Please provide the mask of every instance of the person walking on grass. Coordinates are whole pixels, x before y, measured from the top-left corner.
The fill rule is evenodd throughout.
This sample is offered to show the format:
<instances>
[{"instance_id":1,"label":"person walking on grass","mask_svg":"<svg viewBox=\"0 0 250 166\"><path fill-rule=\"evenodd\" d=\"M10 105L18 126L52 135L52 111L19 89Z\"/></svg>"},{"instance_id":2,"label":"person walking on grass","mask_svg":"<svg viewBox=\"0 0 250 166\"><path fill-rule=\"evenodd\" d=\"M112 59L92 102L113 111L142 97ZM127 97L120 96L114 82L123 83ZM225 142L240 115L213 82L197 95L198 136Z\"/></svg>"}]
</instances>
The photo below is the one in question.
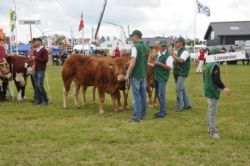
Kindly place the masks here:
<instances>
[{"instance_id":1,"label":"person walking on grass","mask_svg":"<svg viewBox=\"0 0 250 166\"><path fill-rule=\"evenodd\" d=\"M166 85L169 78L170 72L172 70L173 66L173 59L168 50L166 41L160 41L159 46L159 51L155 58L155 62L153 63L148 63L148 65L154 67L154 76L155 86L157 97L159 101L160 105L159 112L156 113L154 117L155 118L163 118L167 115L166 104Z\"/></svg>"},{"instance_id":2,"label":"person walking on grass","mask_svg":"<svg viewBox=\"0 0 250 166\"><path fill-rule=\"evenodd\" d=\"M220 97L220 94L221 90L227 94L230 95L231 91L229 88L225 87L222 81L221 82L220 72L220 68L219 63L207 63L203 72L204 90L206 98L207 96L208 104L208 130L211 138L215 139L219 139L220 137L217 131L215 122L217 110L217 104Z\"/></svg>"},{"instance_id":3,"label":"person walking on grass","mask_svg":"<svg viewBox=\"0 0 250 166\"><path fill-rule=\"evenodd\" d=\"M35 86L36 84L35 92L36 90L35 94L38 96L33 97L37 100L33 103L35 104L43 106L47 106L48 105L48 101L47 94L44 87L44 80L46 67L48 60L48 52L44 46L43 47L41 38L36 38L34 41L34 46L36 49L34 53L34 56L32 56L32 59L35 63Z\"/></svg>"},{"instance_id":4,"label":"person walking on grass","mask_svg":"<svg viewBox=\"0 0 250 166\"><path fill-rule=\"evenodd\" d=\"M176 84L177 104L177 112L181 112L185 109L187 109L187 110L192 108L189 97L185 88L184 84L189 74L190 68L190 62L191 60L190 55L186 49L185 46L185 39L182 37L177 38L177 39L175 43L175 47L176 51L173 50L172 52L172 56L174 59L174 70L173 68L174 77Z\"/></svg>"},{"instance_id":5,"label":"person walking on grass","mask_svg":"<svg viewBox=\"0 0 250 166\"><path fill-rule=\"evenodd\" d=\"M134 122L138 122L143 119L146 115L146 86L147 66L149 52L149 48L145 45L141 39L142 38L142 34L139 30L135 30L130 36L134 44L131 51L131 59L127 73L125 78L127 81L130 77L131 83L131 84L134 100L133 99L134 110L133 115L131 121Z\"/></svg>"}]
</instances>

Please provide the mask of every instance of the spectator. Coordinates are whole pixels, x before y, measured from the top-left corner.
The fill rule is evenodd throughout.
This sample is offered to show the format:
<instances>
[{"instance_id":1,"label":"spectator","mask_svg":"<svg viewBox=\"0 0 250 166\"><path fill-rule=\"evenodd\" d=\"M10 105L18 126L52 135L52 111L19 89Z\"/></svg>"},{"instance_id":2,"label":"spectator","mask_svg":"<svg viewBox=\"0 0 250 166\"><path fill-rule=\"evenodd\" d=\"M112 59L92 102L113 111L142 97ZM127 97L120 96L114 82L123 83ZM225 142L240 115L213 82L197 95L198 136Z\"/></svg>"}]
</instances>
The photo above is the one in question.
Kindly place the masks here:
<instances>
[{"instance_id":1,"label":"spectator","mask_svg":"<svg viewBox=\"0 0 250 166\"><path fill-rule=\"evenodd\" d=\"M39 105L43 106L47 106L48 105L48 101L47 94L44 87L44 80L46 67L48 60L48 52L44 46L43 47L41 38L37 38L36 40L35 38L34 44L36 48L36 50L34 54L34 56L32 56L32 58L35 62L35 77L36 87L35 94L38 96L35 96L36 102L33 103Z\"/></svg>"},{"instance_id":2,"label":"spectator","mask_svg":"<svg viewBox=\"0 0 250 166\"><path fill-rule=\"evenodd\" d=\"M168 50L166 41L160 41L159 45L159 50L160 50L156 56L154 64L150 63L147 65L155 67L154 68L154 77L156 93L160 104L159 112L156 113L154 118L163 118L167 115L166 102L166 85L170 75L170 71L172 70L173 66L173 59Z\"/></svg>"},{"instance_id":3,"label":"spectator","mask_svg":"<svg viewBox=\"0 0 250 166\"><path fill-rule=\"evenodd\" d=\"M134 46L132 48L131 60L129 66L126 77L126 81L127 80L131 77L131 85L133 93L134 101L134 112L131 119L131 122L138 122L143 119L146 115L146 84L147 68L147 64L149 52L149 48L145 45L141 39L142 38L142 34L139 30L135 30L130 36L133 42L134 42Z\"/></svg>"},{"instance_id":4,"label":"spectator","mask_svg":"<svg viewBox=\"0 0 250 166\"><path fill-rule=\"evenodd\" d=\"M116 47L116 49L115 49L113 54L113 58L117 58L121 56L121 54L119 48L120 47Z\"/></svg>"},{"instance_id":5,"label":"spectator","mask_svg":"<svg viewBox=\"0 0 250 166\"><path fill-rule=\"evenodd\" d=\"M191 60L190 55L186 49L185 46L185 40L183 37L179 37L176 41L175 44L175 48L178 50L175 53L173 49L172 55L175 61L174 63L174 67L173 71L176 84L177 105L177 112L181 112L185 109L189 110L190 109L192 108L189 97L185 88L184 84L189 74L190 68L190 62Z\"/></svg>"},{"instance_id":6,"label":"spectator","mask_svg":"<svg viewBox=\"0 0 250 166\"><path fill-rule=\"evenodd\" d=\"M6 96L8 85L8 80L2 77L0 77L0 101L4 101L6 100ZM3 59L5 62L7 57L6 51L3 45L3 43L4 39L0 39L0 59Z\"/></svg>"},{"instance_id":7,"label":"spectator","mask_svg":"<svg viewBox=\"0 0 250 166\"><path fill-rule=\"evenodd\" d=\"M203 73L204 86L205 96L207 97L208 101L208 128L210 136L213 139L220 139L220 137L216 128L215 120L217 111L217 104L220 97L220 91L223 90L223 92L224 92L229 95L231 92L232 91L228 88L226 88L221 80L220 73L220 67L218 63L208 63L207 65L206 63L205 69Z\"/></svg>"},{"instance_id":8,"label":"spectator","mask_svg":"<svg viewBox=\"0 0 250 166\"><path fill-rule=\"evenodd\" d=\"M202 48L201 47L198 59L198 66L196 70L196 73L202 73L203 66L205 61L205 50Z\"/></svg>"}]
</instances>

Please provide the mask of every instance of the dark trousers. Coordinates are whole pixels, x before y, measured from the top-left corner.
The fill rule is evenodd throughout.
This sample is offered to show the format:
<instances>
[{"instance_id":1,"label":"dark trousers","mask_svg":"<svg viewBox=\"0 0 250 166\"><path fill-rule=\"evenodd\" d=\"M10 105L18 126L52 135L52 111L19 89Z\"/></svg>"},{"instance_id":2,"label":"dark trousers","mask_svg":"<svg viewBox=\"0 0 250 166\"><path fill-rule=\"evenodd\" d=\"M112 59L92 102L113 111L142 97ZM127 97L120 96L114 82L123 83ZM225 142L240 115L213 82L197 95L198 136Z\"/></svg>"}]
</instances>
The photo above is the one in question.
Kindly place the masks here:
<instances>
[{"instance_id":1,"label":"dark trousers","mask_svg":"<svg viewBox=\"0 0 250 166\"><path fill-rule=\"evenodd\" d=\"M43 102L47 103L48 101L47 94L45 90L44 85L45 71L39 70L40 71L35 71L35 86L36 84L35 93L35 99L39 102Z\"/></svg>"},{"instance_id":2,"label":"dark trousers","mask_svg":"<svg viewBox=\"0 0 250 166\"><path fill-rule=\"evenodd\" d=\"M1 81L0 86L0 101L4 101L6 98L6 94L8 86L8 81L7 81L1 77L0 78L0 83Z\"/></svg>"}]
</instances>

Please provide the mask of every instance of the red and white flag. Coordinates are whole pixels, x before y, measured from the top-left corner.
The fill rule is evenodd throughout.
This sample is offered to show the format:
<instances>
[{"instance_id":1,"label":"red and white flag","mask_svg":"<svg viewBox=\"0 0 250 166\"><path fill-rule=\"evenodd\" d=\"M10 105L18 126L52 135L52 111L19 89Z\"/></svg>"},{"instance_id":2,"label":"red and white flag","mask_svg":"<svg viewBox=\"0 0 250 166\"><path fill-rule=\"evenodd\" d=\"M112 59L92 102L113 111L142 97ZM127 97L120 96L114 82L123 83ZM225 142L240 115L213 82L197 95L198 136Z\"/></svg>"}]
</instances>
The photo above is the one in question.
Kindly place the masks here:
<instances>
[{"instance_id":1,"label":"red and white flag","mask_svg":"<svg viewBox=\"0 0 250 166\"><path fill-rule=\"evenodd\" d=\"M81 16L79 27L79 31L83 30L84 28L84 22L83 17L83 13L82 11Z\"/></svg>"}]
</instances>

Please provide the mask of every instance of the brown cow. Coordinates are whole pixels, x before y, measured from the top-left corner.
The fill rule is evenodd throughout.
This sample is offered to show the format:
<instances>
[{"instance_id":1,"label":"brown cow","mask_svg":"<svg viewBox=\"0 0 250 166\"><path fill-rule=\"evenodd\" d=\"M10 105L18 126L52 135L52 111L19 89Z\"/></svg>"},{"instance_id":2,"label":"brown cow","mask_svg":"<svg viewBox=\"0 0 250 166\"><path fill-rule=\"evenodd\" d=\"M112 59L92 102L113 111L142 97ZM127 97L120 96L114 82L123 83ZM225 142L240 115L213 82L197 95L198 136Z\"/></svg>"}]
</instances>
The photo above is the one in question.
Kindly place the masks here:
<instances>
[{"instance_id":1,"label":"brown cow","mask_svg":"<svg viewBox=\"0 0 250 166\"><path fill-rule=\"evenodd\" d=\"M130 85L126 80L125 84L124 82L119 82L119 90L122 91L123 95L124 101L123 109L126 110L124 109L128 110L129 109L128 102L128 94ZM109 58L110 60L117 61L123 61L123 63L126 67L126 71L127 70L129 63L129 62L131 58L130 54L123 54L123 56L118 58L113 58L101 56L95 56L98 58L102 58L106 59ZM82 93L83 105L86 105L86 92L88 87L84 85L83 84ZM121 103L121 96L119 92L117 95L117 101L118 109L121 110L122 110ZM96 87L92 87L92 99L95 104L95 97Z\"/></svg>"},{"instance_id":2,"label":"brown cow","mask_svg":"<svg viewBox=\"0 0 250 166\"><path fill-rule=\"evenodd\" d=\"M27 77L33 73L32 65L33 63L31 59L22 56L18 56L14 55L12 56L8 56L7 58L7 62L8 62L10 66L10 70L13 76L13 79L18 92L17 99L20 101L24 99L25 99L25 90Z\"/></svg>"},{"instance_id":3,"label":"brown cow","mask_svg":"<svg viewBox=\"0 0 250 166\"><path fill-rule=\"evenodd\" d=\"M124 110L128 110L129 109L128 102L128 98L129 88L130 86L128 82L126 81L125 85L124 82L119 82L119 91L122 91L124 99L124 103L123 108ZM113 58L101 56L98 56L98 58L109 58L110 60L117 61L122 61L125 66L126 66L126 71L129 64L129 62L131 58L130 54L123 54L123 56L118 58L113 59ZM83 105L86 105L86 92L88 87L84 85L83 84L82 93ZM118 109L121 110L122 110L121 102L120 97L121 99L121 96L119 92L117 95L117 101ZM92 87L92 99L95 104L95 96L96 87Z\"/></svg>"},{"instance_id":4,"label":"brown cow","mask_svg":"<svg viewBox=\"0 0 250 166\"><path fill-rule=\"evenodd\" d=\"M101 58L93 56L88 56L72 55L66 60L64 64L62 73L62 77L64 84L64 108L67 108L67 101L66 101L68 93L70 89L70 86L73 80L75 83L74 96L75 106L79 108L78 99L78 95L81 85L89 86L93 86L97 87L99 94L99 99L100 103L99 112L104 113L103 105L105 97L105 91L111 94L113 105L114 111L118 111L116 103L117 96L119 92L119 82L124 81L125 74L126 70L122 60L118 61L115 61L108 58Z\"/></svg>"},{"instance_id":5,"label":"brown cow","mask_svg":"<svg viewBox=\"0 0 250 166\"><path fill-rule=\"evenodd\" d=\"M156 103L157 97L155 90L154 93L154 99L152 99L153 94L152 96L152 94L154 89L154 68L152 66L148 66L147 69L147 85L146 89L148 94L149 103L149 107L152 108L153 108ZM156 47L155 49L154 47L149 55L148 63L153 63L155 60L155 55L157 54L158 48Z\"/></svg>"}]
</instances>

